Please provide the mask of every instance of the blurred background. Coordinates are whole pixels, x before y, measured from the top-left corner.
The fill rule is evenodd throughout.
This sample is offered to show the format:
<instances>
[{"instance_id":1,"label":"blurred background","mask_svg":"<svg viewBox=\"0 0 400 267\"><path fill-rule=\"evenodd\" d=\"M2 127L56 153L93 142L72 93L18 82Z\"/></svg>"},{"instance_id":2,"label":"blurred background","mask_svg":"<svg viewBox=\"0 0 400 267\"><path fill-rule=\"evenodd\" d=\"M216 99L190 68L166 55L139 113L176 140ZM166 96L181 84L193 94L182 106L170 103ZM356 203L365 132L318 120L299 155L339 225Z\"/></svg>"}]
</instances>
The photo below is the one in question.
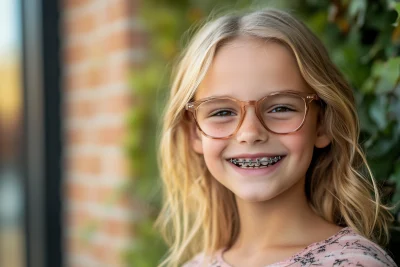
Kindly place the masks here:
<instances>
[{"instance_id":1,"label":"blurred background","mask_svg":"<svg viewBox=\"0 0 400 267\"><path fill-rule=\"evenodd\" d=\"M400 17L400 2L393 0L302 0L296 1L238 0L67 0L0 0L0 266L14 267L79 266L120 266L155 267L167 249L152 225L161 206L161 186L157 170L156 151L162 110L169 86L171 69L178 55L195 31L198 24L208 17L231 9L256 8L267 6L287 9L305 22L325 43L333 60L340 68L354 89L361 123L361 141L383 193L383 201L395 207L392 211L396 219L391 227L392 238L388 248L399 265L400 258L399 209L397 203L400 199Z\"/></svg>"}]
</instances>

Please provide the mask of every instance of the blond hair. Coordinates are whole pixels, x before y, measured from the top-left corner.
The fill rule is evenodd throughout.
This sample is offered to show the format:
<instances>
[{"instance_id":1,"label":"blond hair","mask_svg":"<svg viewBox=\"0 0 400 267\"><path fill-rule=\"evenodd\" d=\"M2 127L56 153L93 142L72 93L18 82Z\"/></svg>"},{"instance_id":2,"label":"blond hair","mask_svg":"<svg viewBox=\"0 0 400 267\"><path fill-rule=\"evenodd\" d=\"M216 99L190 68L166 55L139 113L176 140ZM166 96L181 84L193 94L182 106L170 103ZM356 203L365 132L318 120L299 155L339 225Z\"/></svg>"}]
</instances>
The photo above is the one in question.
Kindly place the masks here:
<instances>
[{"instance_id":1,"label":"blond hair","mask_svg":"<svg viewBox=\"0 0 400 267\"><path fill-rule=\"evenodd\" d=\"M239 217L233 193L217 182L208 171L202 156L195 153L191 148L189 135L191 124L185 109L185 104L191 100L209 68L218 49L223 43L228 42L239 36L250 36L264 40L273 40L285 45L292 51L304 80L322 98L323 108L320 118L332 140L328 147L315 151L312 163L307 172L306 191L311 206L323 219L338 225L349 226L364 236L380 244L385 244L388 239L388 226L391 216L387 208L381 204L379 191L365 157L358 143L359 125L352 90L341 74L331 61L326 50L321 42L304 24L285 12L273 9L264 10L241 14L229 14L204 25L192 40L180 61L176 71L165 113L163 129L159 152L161 172L164 185L164 205L157 222L170 247L169 253L161 266L176 266L201 251L210 254L233 243L239 231Z\"/></svg>"}]
</instances>

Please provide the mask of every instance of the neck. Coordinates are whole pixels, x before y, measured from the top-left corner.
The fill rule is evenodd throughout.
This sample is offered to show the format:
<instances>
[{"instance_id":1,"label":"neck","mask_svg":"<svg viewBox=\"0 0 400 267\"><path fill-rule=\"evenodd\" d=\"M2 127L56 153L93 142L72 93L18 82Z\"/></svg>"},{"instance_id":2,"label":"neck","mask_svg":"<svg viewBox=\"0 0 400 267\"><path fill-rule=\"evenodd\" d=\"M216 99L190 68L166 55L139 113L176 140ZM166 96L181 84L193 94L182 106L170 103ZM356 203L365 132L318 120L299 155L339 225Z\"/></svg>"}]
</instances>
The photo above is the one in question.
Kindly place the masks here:
<instances>
[{"instance_id":1,"label":"neck","mask_svg":"<svg viewBox=\"0 0 400 267\"><path fill-rule=\"evenodd\" d=\"M249 250L258 250L270 247L285 245L302 246L301 240L307 240L307 238L302 238L301 235L308 235L307 230L313 225L320 225L323 219L315 214L309 205L304 190L304 181L282 194L277 197L263 202L248 202L238 198L236 199L240 218L240 232L233 246L236 248L245 248Z\"/></svg>"}]
</instances>

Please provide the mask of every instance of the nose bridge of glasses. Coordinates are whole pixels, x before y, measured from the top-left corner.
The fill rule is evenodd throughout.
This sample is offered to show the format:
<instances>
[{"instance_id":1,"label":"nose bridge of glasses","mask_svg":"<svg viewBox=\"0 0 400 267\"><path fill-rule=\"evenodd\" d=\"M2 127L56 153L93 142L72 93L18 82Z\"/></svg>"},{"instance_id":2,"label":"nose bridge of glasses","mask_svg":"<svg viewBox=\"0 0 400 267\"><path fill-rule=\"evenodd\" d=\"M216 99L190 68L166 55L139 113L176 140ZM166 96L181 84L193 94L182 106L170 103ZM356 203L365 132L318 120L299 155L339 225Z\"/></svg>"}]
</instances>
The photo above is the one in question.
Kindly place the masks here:
<instances>
[{"instance_id":1,"label":"nose bridge of glasses","mask_svg":"<svg viewBox=\"0 0 400 267\"><path fill-rule=\"evenodd\" d=\"M251 100L249 101L242 101L241 103L243 108L245 108L249 106L253 106L256 107L257 103L257 101L255 100Z\"/></svg>"},{"instance_id":2,"label":"nose bridge of glasses","mask_svg":"<svg viewBox=\"0 0 400 267\"><path fill-rule=\"evenodd\" d=\"M259 120L261 124L263 124L262 120L259 116L258 112L257 111L257 107L258 101L254 100L249 100L251 101L243 101L241 102L243 111L242 117L241 121L240 126L244 123L245 117L248 116L247 113L247 107L253 106L254 109L253 110L255 117Z\"/></svg>"},{"instance_id":3,"label":"nose bridge of glasses","mask_svg":"<svg viewBox=\"0 0 400 267\"><path fill-rule=\"evenodd\" d=\"M246 114L247 108L248 107L249 107L253 106L254 114L259 118L257 119L261 120L258 113L259 113L258 106L260 101L255 100L252 100L248 101L244 101L242 102L243 116L243 120Z\"/></svg>"}]
</instances>

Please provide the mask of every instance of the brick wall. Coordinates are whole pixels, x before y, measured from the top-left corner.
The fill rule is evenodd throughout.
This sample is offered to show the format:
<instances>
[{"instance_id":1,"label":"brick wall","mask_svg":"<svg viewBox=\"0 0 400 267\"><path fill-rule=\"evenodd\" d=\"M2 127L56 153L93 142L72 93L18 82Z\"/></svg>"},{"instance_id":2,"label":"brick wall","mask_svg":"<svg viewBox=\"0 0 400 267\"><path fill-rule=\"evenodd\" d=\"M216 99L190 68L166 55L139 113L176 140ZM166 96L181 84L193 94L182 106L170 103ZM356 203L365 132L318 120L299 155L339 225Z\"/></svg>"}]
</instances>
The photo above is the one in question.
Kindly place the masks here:
<instances>
[{"instance_id":1,"label":"brick wall","mask_svg":"<svg viewBox=\"0 0 400 267\"><path fill-rule=\"evenodd\" d=\"M132 102L131 89L129 85L129 75L143 60L143 36L137 20L138 0L62 0L62 32L63 81L64 99L63 108L64 130L64 184L63 188L64 200L64 252L65 266L124 266L123 253L132 241L133 231L132 227L134 214L132 206L123 193L123 187L129 180L127 161L123 151L124 139L127 133L126 116Z\"/></svg>"}]
</instances>

